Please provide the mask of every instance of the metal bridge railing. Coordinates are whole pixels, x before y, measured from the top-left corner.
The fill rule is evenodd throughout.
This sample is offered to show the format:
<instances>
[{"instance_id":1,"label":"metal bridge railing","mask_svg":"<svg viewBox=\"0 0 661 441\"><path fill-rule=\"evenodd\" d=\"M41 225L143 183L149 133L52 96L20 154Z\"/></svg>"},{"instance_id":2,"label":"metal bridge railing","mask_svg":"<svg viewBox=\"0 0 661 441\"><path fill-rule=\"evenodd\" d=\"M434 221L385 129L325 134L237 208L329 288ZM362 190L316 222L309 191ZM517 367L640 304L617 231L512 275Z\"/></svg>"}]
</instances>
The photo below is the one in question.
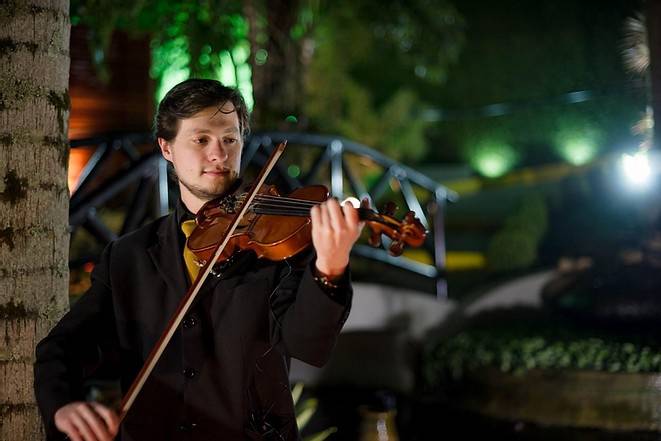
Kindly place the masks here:
<instances>
[{"instance_id":1,"label":"metal bridge railing","mask_svg":"<svg viewBox=\"0 0 661 441\"><path fill-rule=\"evenodd\" d=\"M327 184L332 195L341 199L348 196L368 198L374 207L387 200L392 200L415 213L429 232L425 248L428 258L420 258L421 253L407 252L395 259L386 252L388 241L384 240L384 248L373 248L359 243L354 247L353 254L380 261L435 280L437 297L447 297L445 277L445 241L443 217L446 203L457 198L455 193L418 172L365 146L340 137L299 133L270 132L253 134L246 140L242 157L242 174L256 173L278 142L287 140L289 145L284 156L272 171L269 181L276 182L283 193L314 183ZM150 133L124 134L70 141L72 149L87 148L94 149L72 193L70 207L70 225L73 237L81 228L87 231L101 246L155 218L167 213L175 201L168 175L168 167L155 146ZM110 204L123 213L120 225L109 226L100 214L100 208ZM98 256L84 253L73 257L70 266L75 267Z\"/></svg>"}]
</instances>

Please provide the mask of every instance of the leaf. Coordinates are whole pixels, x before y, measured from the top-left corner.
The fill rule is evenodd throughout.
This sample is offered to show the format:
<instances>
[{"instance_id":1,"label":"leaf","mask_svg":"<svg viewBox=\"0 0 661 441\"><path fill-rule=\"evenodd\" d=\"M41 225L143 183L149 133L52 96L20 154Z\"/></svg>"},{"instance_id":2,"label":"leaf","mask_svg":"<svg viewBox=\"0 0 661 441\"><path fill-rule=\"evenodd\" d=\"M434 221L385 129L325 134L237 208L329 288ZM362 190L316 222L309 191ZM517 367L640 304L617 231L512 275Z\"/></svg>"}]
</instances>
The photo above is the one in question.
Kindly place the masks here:
<instances>
[{"instance_id":1,"label":"leaf","mask_svg":"<svg viewBox=\"0 0 661 441\"><path fill-rule=\"evenodd\" d=\"M323 431L309 436L305 438L304 437L304 441L322 441L326 439L327 437L336 432L337 432L337 428L336 427L332 427Z\"/></svg>"},{"instance_id":2,"label":"leaf","mask_svg":"<svg viewBox=\"0 0 661 441\"><path fill-rule=\"evenodd\" d=\"M314 413L316 412L318 404L318 400L311 398L306 400L302 403L301 407L297 414L296 418L299 429L303 428L307 424Z\"/></svg>"},{"instance_id":3,"label":"leaf","mask_svg":"<svg viewBox=\"0 0 661 441\"><path fill-rule=\"evenodd\" d=\"M304 387L303 383L296 383L293 388L291 392L294 406L296 405L302 394L303 389Z\"/></svg>"}]
</instances>

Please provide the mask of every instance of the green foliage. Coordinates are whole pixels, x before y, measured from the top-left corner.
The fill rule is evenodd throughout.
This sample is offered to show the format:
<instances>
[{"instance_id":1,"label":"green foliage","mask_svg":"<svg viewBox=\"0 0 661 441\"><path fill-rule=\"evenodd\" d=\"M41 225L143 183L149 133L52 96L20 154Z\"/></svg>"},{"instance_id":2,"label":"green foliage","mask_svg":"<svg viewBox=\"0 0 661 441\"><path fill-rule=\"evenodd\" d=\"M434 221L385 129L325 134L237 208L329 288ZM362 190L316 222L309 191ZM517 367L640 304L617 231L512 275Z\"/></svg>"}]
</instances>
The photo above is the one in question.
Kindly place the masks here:
<instances>
[{"instance_id":1,"label":"green foliage","mask_svg":"<svg viewBox=\"0 0 661 441\"><path fill-rule=\"evenodd\" d=\"M444 81L448 66L457 58L462 40L462 22L449 2L435 2L423 0L408 2L389 1L376 3L366 0L355 2L343 0L322 12L314 33L315 53L308 70L305 82L306 98L303 111L317 130L339 134L359 141L376 148L396 159L413 161L422 157L429 148L425 135L428 124L419 116L424 102L416 90L416 84L421 82L438 85Z\"/></svg>"},{"instance_id":2,"label":"green foliage","mask_svg":"<svg viewBox=\"0 0 661 441\"><path fill-rule=\"evenodd\" d=\"M532 236L523 231L513 230L503 230L490 239L487 254L487 260L490 271L507 271L525 268L531 265L535 260L537 256L536 249L537 251L536 242Z\"/></svg>"},{"instance_id":3,"label":"green foliage","mask_svg":"<svg viewBox=\"0 0 661 441\"><path fill-rule=\"evenodd\" d=\"M523 200L519 209L508 218L505 223L505 228L509 230L525 231L529 235L536 241L540 241L543 237L548 225L548 212L544 198L539 193L526 196Z\"/></svg>"},{"instance_id":4,"label":"green foliage","mask_svg":"<svg viewBox=\"0 0 661 441\"><path fill-rule=\"evenodd\" d=\"M537 194L525 197L519 208L510 216L506 220L503 229L494 235L490 241L487 252L487 260L489 268L494 271L504 271L520 269L528 267L534 263L537 257L537 249L548 227L548 212L543 197Z\"/></svg>"},{"instance_id":5,"label":"green foliage","mask_svg":"<svg viewBox=\"0 0 661 441\"><path fill-rule=\"evenodd\" d=\"M349 138L358 140L370 146L378 147L383 152L392 158L413 160L418 159L426 152L427 145L424 133L427 124L415 116L415 110L419 105L419 100L411 90L402 89L397 92L380 108L373 108L370 102L367 91L358 87L354 84L352 88L356 91L347 99L347 117L335 120L334 129L330 129Z\"/></svg>"},{"instance_id":6,"label":"green foliage","mask_svg":"<svg viewBox=\"0 0 661 441\"><path fill-rule=\"evenodd\" d=\"M300 403L299 403L304 387L302 383L296 383L292 390L292 399L295 406L297 425L300 431L305 427L318 408L318 400L313 398L309 398ZM337 431L337 428L332 427L322 431L308 436L304 438L304 441L323 441L329 436Z\"/></svg>"},{"instance_id":7,"label":"green foliage","mask_svg":"<svg viewBox=\"0 0 661 441\"><path fill-rule=\"evenodd\" d=\"M217 72L220 67L220 53L225 50L230 50L247 37L247 24L242 15L242 1L202 0L194 2L183 1L159 0L116 1L112 0L71 0L72 23L85 25L89 28L94 62L101 77L107 80L108 73L105 61L112 34L115 29L121 29L133 34L147 34L152 37L153 59L152 74L159 80L167 69L171 68L172 63L181 63L191 76L202 77L217 77Z\"/></svg>"},{"instance_id":8,"label":"green foliage","mask_svg":"<svg viewBox=\"0 0 661 441\"><path fill-rule=\"evenodd\" d=\"M493 329L475 329L462 332L442 341L437 341L430 345L424 356L424 377L427 385L435 388L447 380L458 380L468 372L487 367L496 368L504 372L522 373L531 369L561 369L635 373L640 372L661 372L661 348L642 341L629 341L615 340L593 335L587 332L573 331L555 326L520 325Z\"/></svg>"}]
</instances>

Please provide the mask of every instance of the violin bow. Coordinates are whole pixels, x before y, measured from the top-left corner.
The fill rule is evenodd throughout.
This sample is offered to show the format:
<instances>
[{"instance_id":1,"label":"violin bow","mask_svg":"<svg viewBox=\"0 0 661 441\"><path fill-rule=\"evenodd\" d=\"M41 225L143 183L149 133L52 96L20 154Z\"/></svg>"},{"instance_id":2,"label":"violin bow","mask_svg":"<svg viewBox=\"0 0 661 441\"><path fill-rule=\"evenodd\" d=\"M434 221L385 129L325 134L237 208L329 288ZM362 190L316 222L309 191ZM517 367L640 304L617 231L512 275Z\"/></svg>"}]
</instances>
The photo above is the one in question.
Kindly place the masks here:
<instances>
[{"instance_id":1,"label":"violin bow","mask_svg":"<svg viewBox=\"0 0 661 441\"><path fill-rule=\"evenodd\" d=\"M120 406L119 420L121 424L157 363L178 327L194 301L204 282L210 273L216 261L221 255L232 235L250 206L255 196L263 184L266 178L284 151L286 144L285 140L275 148L256 179L256 183L246 197L237 213L230 223L216 248L212 259L208 259L198 276L181 301L161 336L153 348L143 366L124 397Z\"/></svg>"}]
</instances>

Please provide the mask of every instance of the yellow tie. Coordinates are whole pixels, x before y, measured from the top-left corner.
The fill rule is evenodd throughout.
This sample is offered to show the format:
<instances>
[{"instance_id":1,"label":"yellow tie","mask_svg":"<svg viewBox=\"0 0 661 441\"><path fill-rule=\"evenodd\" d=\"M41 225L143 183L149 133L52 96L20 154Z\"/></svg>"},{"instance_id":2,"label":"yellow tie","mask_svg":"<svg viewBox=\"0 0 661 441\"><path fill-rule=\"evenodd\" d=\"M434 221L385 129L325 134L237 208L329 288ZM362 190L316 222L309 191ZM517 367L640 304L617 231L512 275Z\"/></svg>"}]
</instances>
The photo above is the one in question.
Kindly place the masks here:
<instances>
[{"instance_id":1,"label":"yellow tie","mask_svg":"<svg viewBox=\"0 0 661 441\"><path fill-rule=\"evenodd\" d=\"M181 224L181 228L187 239L183 252L183 256L186 266L188 275L191 283L196 279L200 269L196 262L197 261L196 257L192 251L188 247L188 239L192 232L196 226L195 220L186 220Z\"/></svg>"}]
</instances>

